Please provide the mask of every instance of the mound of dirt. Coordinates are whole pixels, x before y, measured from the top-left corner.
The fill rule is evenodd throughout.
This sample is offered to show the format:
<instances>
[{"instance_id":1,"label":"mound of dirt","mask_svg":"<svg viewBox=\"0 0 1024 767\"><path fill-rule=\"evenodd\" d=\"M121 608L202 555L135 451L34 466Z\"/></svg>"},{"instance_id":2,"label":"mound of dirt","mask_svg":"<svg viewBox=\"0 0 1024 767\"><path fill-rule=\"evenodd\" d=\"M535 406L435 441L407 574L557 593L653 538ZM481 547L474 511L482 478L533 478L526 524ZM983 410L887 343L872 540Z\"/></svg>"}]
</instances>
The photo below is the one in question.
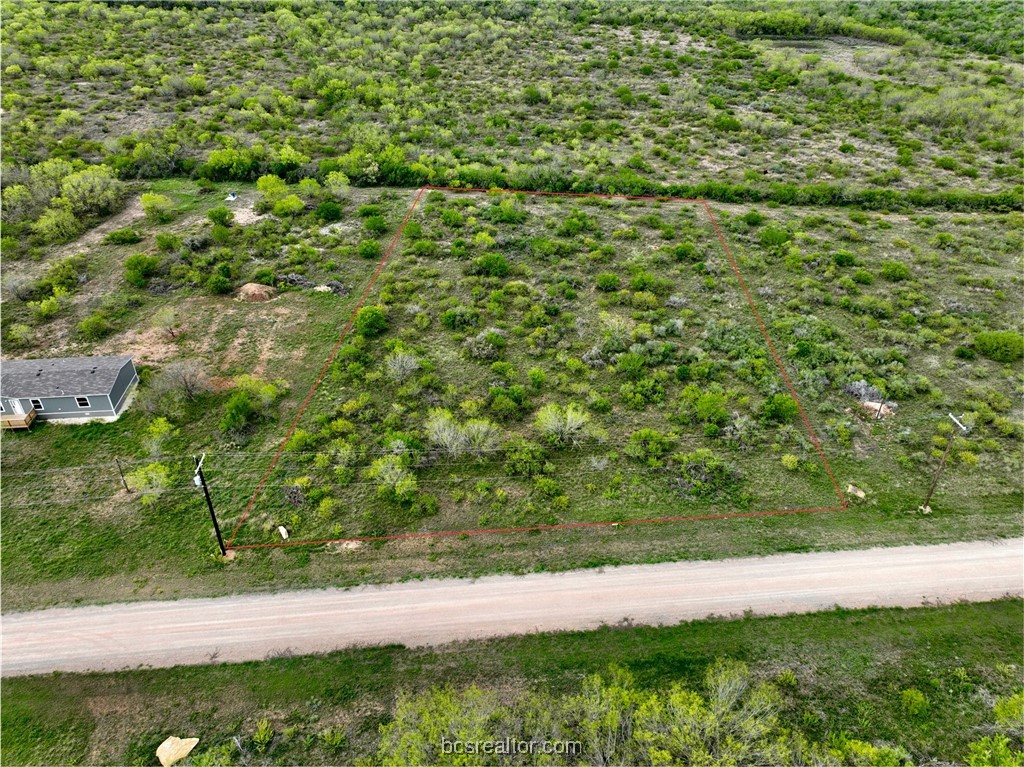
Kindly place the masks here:
<instances>
[{"instance_id":1,"label":"mound of dirt","mask_svg":"<svg viewBox=\"0 0 1024 767\"><path fill-rule=\"evenodd\" d=\"M252 303L268 301L272 299L275 293L274 288L266 285L255 283L247 283L240 288L238 294L239 300Z\"/></svg>"}]
</instances>

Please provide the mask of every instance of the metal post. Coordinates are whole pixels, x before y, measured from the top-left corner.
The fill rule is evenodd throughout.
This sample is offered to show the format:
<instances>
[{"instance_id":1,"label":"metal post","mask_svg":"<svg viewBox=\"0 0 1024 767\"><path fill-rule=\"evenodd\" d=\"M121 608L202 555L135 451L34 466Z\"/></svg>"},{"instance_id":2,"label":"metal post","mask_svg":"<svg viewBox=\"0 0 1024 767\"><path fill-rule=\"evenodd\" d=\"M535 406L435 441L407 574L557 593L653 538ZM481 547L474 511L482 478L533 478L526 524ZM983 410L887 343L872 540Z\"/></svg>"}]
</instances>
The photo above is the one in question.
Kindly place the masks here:
<instances>
[{"instance_id":1,"label":"metal post","mask_svg":"<svg viewBox=\"0 0 1024 767\"><path fill-rule=\"evenodd\" d=\"M202 487L220 549L222 556L227 556L227 551L223 539L212 501L202 469L202 461L198 458L193 456L196 467L196 472L195 476L197 483Z\"/></svg>"},{"instance_id":2,"label":"metal post","mask_svg":"<svg viewBox=\"0 0 1024 767\"><path fill-rule=\"evenodd\" d=\"M876 413L875 420L881 419L882 410L884 406L884 396L879 403L878 409Z\"/></svg>"},{"instance_id":3,"label":"metal post","mask_svg":"<svg viewBox=\"0 0 1024 767\"><path fill-rule=\"evenodd\" d=\"M923 504L923 508L928 509L933 494L943 470L946 460L957 435L954 432L950 437L926 497Z\"/></svg>"},{"instance_id":4,"label":"metal post","mask_svg":"<svg viewBox=\"0 0 1024 767\"><path fill-rule=\"evenodd\" d=\"M118 469L121 481L125 491L129 493L132 492L126 480L121 462L120 462L119 458L115 457L115 461Z\"/></svg>"}]
</instances>

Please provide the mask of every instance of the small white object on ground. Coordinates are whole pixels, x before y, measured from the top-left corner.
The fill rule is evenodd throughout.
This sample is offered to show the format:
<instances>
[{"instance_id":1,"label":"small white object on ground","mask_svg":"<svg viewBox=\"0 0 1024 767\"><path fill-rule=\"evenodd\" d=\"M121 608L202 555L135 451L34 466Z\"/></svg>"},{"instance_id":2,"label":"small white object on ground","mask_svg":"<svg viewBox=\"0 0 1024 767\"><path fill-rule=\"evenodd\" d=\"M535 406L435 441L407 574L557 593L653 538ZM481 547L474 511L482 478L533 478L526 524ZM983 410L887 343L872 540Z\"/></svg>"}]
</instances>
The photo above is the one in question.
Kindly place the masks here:
<instances>
[{"instance_id":1,"label":"small white object on ground","mask_svg":"<svg viewBox=\"0 0 1024 767\"><path fill-rule=\"evenodd\" d=\"M196 737L183 739L174 736L170 736L157 748L156 754L162 766L167 767L185 758L194 748L200 740Z\"/></svg>"},{"instance_id":2,"label":"small white object on ground","mask_svg":"<svg viewBox=\"0 0 1024 767\"><path fill-rule=\"evenodd\" d=\"M278 531L284 540L288 540L289 537L287 529L283 526L279 526Z\"/></svg>"},{"instance_id":3,"label":"small white object on ground","mask_svg":"<svg viewBox=\"0 0 1024 767\"><path fill-rule=\"evenodd\" d=\"M852 484L848 484L846 493L856 496L857 498L864 499L866 496L866 492Z\"/></svg>"}]
</instances>

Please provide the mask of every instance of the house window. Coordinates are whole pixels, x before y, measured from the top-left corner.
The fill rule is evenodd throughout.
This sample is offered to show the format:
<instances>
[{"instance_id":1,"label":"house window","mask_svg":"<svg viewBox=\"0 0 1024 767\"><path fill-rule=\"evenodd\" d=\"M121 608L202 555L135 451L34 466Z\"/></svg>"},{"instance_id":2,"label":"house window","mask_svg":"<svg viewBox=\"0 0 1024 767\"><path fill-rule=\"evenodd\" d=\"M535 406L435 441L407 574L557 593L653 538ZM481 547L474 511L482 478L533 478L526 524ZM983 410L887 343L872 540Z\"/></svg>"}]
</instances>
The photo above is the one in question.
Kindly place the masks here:
<instances>
[{"instance_id":1,"label":"house window","mask_svg":"<svg viewBox=\"0 0 1024 767\"><path fill-rule=\"evenodd\" d=\"M88 397L76 397L76 402L79 408L90 408L90 403Z\"/></svg>"},{"instance_id":2,"label":"house window","mask_svg":"<svg viewBox=\"0 0 1024 767\"><path fill-rule=\"evenodd\" d=\"M30 401L33 408L38 411L43 411L44 409L43 405L40 399L31 399Z\"/></svg>"}]
</instances>

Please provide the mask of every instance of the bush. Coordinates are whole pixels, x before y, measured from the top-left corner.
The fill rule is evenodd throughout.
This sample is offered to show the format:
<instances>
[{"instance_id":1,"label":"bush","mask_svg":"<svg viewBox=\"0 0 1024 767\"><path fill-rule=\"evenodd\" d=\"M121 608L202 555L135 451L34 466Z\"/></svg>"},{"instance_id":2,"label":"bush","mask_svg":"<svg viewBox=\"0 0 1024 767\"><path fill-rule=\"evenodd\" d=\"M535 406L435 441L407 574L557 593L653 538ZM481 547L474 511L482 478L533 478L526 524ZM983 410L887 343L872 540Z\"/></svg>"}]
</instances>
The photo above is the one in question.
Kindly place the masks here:
<instances>
[{"instance_id":1,"label":"bush","mask_svg":"<svg viewBox=\"0 0 1024 767\"><path fill-rule=\"evenodd\" d=\"M924 694L920 691L913 688L901 691L900 698L901 707L905 713L912 717L919 717L928 711L928 703Z\"/></svg>"},{"instance_id":2,"label":"bush","mask_svg":"<svg viewBox=\"0 0 1024 767\"><path fill-rule=\"evenodd\" d=\"M105 317L99 313L94 313L77 324L77 331L82 338L92 341L98 340L109 334L113 329Z\"/></svg>"},{"instance_id":3,"label":"bush","mask_svg":"<svg viewBox=\"0 0 1024 767\"><path fill-rule=\"evenodd\" d=\"M781 456L781 462L784 468L788 471L795 471L799 465L799 461L798 456L788 453Z\"/></svg>"},{"instance_id":4,"label":"bush","mask_svg":"<svg viewBox=\"0 0 1024 767\"><path fill-rule=\"evenodd\" d=\"M358 245L357 250L359 256L366 259L380 259L383 250L381 244L375 240L364 240Z\"/></svg>"},{"instance_id":5,"label":"bush","mask_svg":"<svg viewBox=\"0 0 1024 767\"><path fill-rule=\"evenodd\" d=\"M364 227L373 236L378 237L382 235L387 231L388 227L386 220L381 215L372 215L364 219Z\"/></svg>"},{"instance_id":6,"label":"bush","mask_svg":"<svg viewBox=\"0 0 1024 767\"><path fill-rule=\"evenodd\" d=\"M697 255L697 250L695 245L690 242L684 242L676 246L672 249L672 253L677 261L691 261L695 259Z\"/></svg>"},{"instance_id":7,"label":"bush","mask_svg":"<svg viewBox=\"0 0 1024 767\"><path fill-rule=\"evenodd\" d=\"M487 253L473 260L474 270L476 273L494 277L504 277L508 275L510 271L510 267L504 255L497 253Z\"/></svg>"},{"instance_id":8,"label":"bush","mask_svg":"<svg viewBox=\"0 0 1024 767\"><path fill-rule=\"evenodd\" d=\"M887 260L882 263L881 273L884 278L891 281L902 281L910 278L910 271L908 267L901 262L891 260Z\"/></svg>"},{"instance_id":9,"label":"bush","mask_svg":"<svg viewBox=\"0 0 1024 767\"><path fill-rule=\"evenodd\" d=\"M226 227L230 227L234 220L234 214L230 209L222 205L210 209L207 213L208 219L216 225Z\"/></svg>"},{"instance_id":10,"label":"bush","mask_svg":"<svg viewBox=\"0 0 1024 767\"><path fill-rule=\"evenodd\" d=\"M215 273L207 280L206 287L211 293L220 295L230 293L232 289L232 283L229 278L219 273Z\"/></svg>"},{"instance_id":11,"label":"bush","mask_svg":"<svg viewBox=\"0 0 1024 767\"><path fill-rule=\"evenodd\" d=\"M856 258L854 254L847 251L842 250L835 253L833 257L833 260L836 265L842 267L850 267L856 265Z\"/></svg>"},{"instance_id":12,"label":"bush","mask_svg":"<svg viewBox=\"0 0 1024 767\"><path fill-rule=\"evenodd\" d=\"M169 221L173 217L174 205L173 201L167 196L160 194L147 193L142 195L140 199L141 205L147 218L153 221L161 223Z\"/></svg>"},{"instance_id":13,"label":"bush","mask_svg":"<svg viewBox=\"0 0 1024 767\"><path fill-rule=\"evenodd\" d=\"M598 289L604 292L612 292L618 290L621 284L621 280L618 275L610 273L602 273L597 276L596 281L596 285Z\"/></svg>"},{"instance_id":14,"label":"bush","mask_svg":"<svg viewBox=\"0 0 1024 767\"><path fill-rule=\"evenodd\" d=\"M225 406L225 413L219 424L220 431L227 433L242 434L258 413L256 406L250 394L243 390L238 390L232 394Z\"/></svg>"},{"instance_id":15,"label":"bush","mask_svg":"<svg viewBox=\"0 0 1024 767\"><path fill-rule=\"evenodd\" d=\"M679 473L671 484L684 495L700 498L713 498L730 493L738 482L738 475L725 461L706 449L699 449L693 453L673 455L673 462L679 466Z\"/></svg>"},{"instance_id":16,"label":"bush","mask_svg":"<svg viewBox=\"0 0 1024 767\"><path fill-rule=\"evenodd\" d=\"M989 331L976 334L974 344L977 350L984 356L995 361L1005 363L1011 363L1024 357L1024 335L1015 331Z\"/></svg>"},{"instance_id":17,"label":"bush","mask_svg":"<svg viewBox=\"0 0 1024 767\"><path fill-rule=\"evenodd\" d=\"M174 252L182 247L182 241L180 237L176 235L168 233L158 233L156 236L156 243L158 248L164 252Z\"/></svg>"},{"instance_id":18,"label":"bush","mask_svg":"<svg viewBox=\"0 0 1024 767\"><path fill-rule=\"evenodd\" d=\"M575 444L586 435L586 428L589 421L589 415L573 402L563 409L553 402L539 409L535 422L538 429L548 443L557 446L565 445L571 443Z\"/></svg>"},{"instance_id":19,"label":"bush","mask_svg":"<svg viewBox=\"0 0 1024 767\"><path fill-rule=\"evenodd\" d=\"M627 445L624 450L625 454L638 460L646 461L660 458L670 451L672 444L671 438L653 429L645 428L633 433L629 438Z\"/></svg>"},{"instance_id":20,"label":"bush","mask_svg":"<svg viewBox=\"0 0 1024 767\"><path fill-rule=\"evenodd\" d=\"M110 232L105 238L105 242L110 244L121 245L135 244L142 241L143 237L139 232L131 228L122 228Z\"/></svg>"},{"instance_id":21,"label":"bush","mask_svg":"<svg viewBox=\"0 0 1024 767\"><path fill-rule=\"evenodd\" d=\"M532 441L517 436L505 447L505 471L512 476L533 477L543 472L546 458L546 452L542 446Z\"/></svg>"},{"instance_id":22,"label":"bush","mask_svg":"<svg viewBox=\"0 0 1024 767\"><path fill-rule=\"evenodd\" d=\"M274 205L273 210L274 215L281 217L293 217L302 213L305 209L305 203L295 194L285 196Z\"/></svg>"},{"instance_id":23,"label":"bush","mask_svg":"<svg viewBox=\"0 0 1024 767\"><path fill-rule=\"evenodd\" d=\"M479 314L475 309L462 305L460 305L442 312L441 319L442 323L447 329L455 331L460 330L475 326L479 323Z\"/></svg>"},{"instance_id":24,"label":"bush","mask_svg":"<svg viewBox=\"0 0 1024 767\"><path fill-rule=\"evenodd\" d=\"M317 219L324 222L334 222L342 219L342 209L339 204L330 200L319 203L316 209L315 214Z\"/></svg>"},{"instance_id":25,"label":"bush","mask_svg":"<svg viewBox=\"0 0 1024 767\"><path fill-rule=\"evenodd\" d=\"M764 421L770 423L791 423L799 414L799 408L795 400L789 394L775 394L764 402L761 408L761 416Z\"/></svg>"},{"instance_id":26,"label":"bush","mask_svg":"<svg viewBox=\"0 0 1024 767\"><path fill-rule=\"evenodd\" d=\"M388 326L387 318L383 310L377 306L362 307L357 314L355 320L355 325L358 333L364 337L374 337L383 333L387 330Z\"/></svg>"},{"instance_id":27,"label":"bush","mask_svg":"<svg viewBox=\"0 0 1024 767\"><path fill-rule=\"evenodd\" d=\"M124 262L125 280L136 287L143 288L148 284L149 278L155 274L159 266L160 260L158 256L150 256L143 253L139 253L128 257Z\"/></svg>"}]
</instances>

